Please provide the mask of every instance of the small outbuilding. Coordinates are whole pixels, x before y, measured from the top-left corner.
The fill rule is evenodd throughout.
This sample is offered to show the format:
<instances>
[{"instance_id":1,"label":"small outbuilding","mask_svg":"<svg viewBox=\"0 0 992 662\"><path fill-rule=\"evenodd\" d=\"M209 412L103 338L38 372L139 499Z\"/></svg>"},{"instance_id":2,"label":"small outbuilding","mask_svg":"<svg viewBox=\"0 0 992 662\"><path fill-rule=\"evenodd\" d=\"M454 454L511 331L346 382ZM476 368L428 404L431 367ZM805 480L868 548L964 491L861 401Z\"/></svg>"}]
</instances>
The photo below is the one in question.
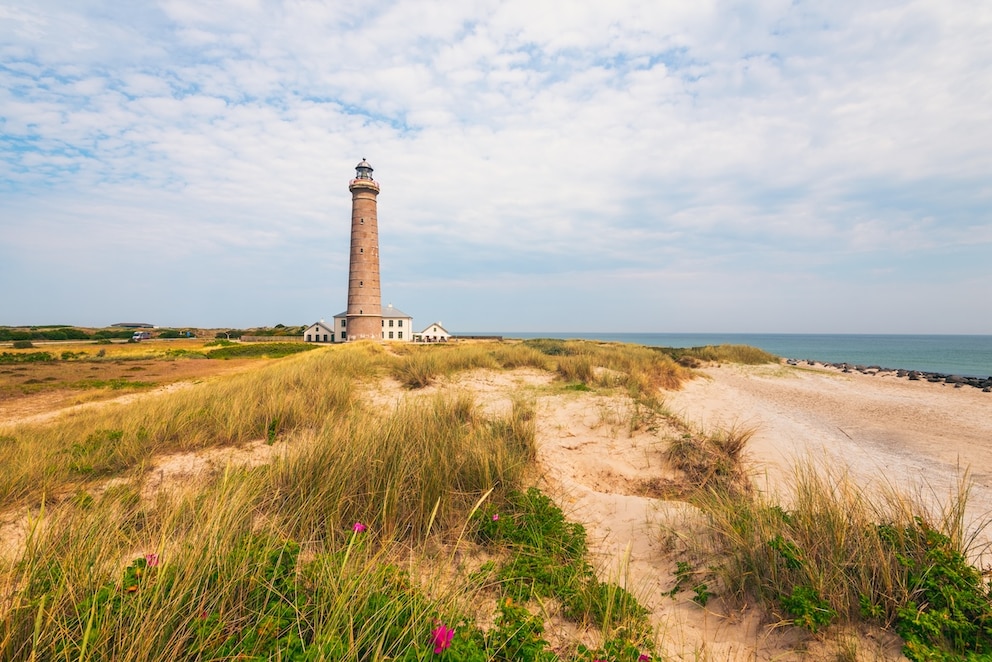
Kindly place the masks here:
<instances>
[{"instance_id":1,"label":"small outbuilding","mask_svg":"<svg viewBox=\"0 0 992 662\"><path fill-rule=\"evenodd\" d=\"M418 342L447 342L452 338L452 334L443 327L440 322L435 322L427 327L422 331L414 336L414 340Z\"/></svg>"},{"instance_id":2,"label":"small outbuilding","mask_svg":"<svg viewBox=\"0 0 992 662\"><path fill-rule=\"evenodd\" d=\"M320 320L306 328L303 334L305 342L313 342L326 343L335 342L334 330L332 326L324 322L324 320Z\"/></svg>"}]
</instances>

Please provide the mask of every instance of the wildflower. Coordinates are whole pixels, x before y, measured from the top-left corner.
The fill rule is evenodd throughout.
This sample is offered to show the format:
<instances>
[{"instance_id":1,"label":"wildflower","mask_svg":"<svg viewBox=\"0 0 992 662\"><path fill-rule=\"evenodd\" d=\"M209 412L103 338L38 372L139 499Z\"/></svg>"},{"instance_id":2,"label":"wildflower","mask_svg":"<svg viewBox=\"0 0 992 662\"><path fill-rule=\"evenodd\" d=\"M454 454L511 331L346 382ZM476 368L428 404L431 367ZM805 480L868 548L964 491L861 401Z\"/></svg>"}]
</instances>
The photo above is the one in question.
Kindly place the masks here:
<instances>
[{"instance_id":1,"label":"wildflower","mask_svg":"<svg viewBox=\"0 0 992 662\"><path fill-rule=\"evenodd\" d=\"M151 567L155 567L159 565L159 556L155 553L150 553L145 555L145 559L147 566Z\"/></svg>"},{"instance_id":2,"label":"wildflower","mask_svg":"<svg viewBox=\"0 0 992 662\"><path fill-rule=\"evenodd\" d=\"M356 522L353 526L353 532L358 533L364 533L367 529L366 525L360 522Z\"/></svg>"},{"instance_id":3,"label":"wildflower","mask_svg":"<svg viewBox=\"0 0 992 662\"><path fill-rule=\"evenodd\" d=\"M498 513L492 515L492 521L494 521L495 522L499 520L499 517Z\"/></svg>"},{"instance_id":4,"label":"wildflower","mask_svg":"<svg viewBox=\"0 0 992 662\"><path fill-rule=\"evenodd\" d=\"M640 654L638 658L638 662L651 662L651 658L650 655L644 654Z\"/></svg>"},{"instance_id":5,"label":"wildflower","mask_svg":"<svg viewBox=\"0 0 992 662\"><path fill-rule=\"evenodd\" d=\"M433 652L438 655L451 646L452 638L453 640L454 629L446 627L444 624L439 622L435 628L431 631L432 641L434 648Z\"/></svg>"}]
</instances>

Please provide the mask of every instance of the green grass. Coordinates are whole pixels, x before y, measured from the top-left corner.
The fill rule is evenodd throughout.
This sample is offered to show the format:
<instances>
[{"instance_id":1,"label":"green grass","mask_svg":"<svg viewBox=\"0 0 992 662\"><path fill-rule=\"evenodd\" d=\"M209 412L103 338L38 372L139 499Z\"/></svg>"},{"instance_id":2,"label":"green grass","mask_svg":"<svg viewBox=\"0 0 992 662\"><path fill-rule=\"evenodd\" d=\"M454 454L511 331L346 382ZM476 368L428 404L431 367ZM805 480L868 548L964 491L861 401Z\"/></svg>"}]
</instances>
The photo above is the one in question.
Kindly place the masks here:
<instances>
[{"instance_id":1,"label":"green grass","mask_svg":"<svg viewBox=\"0 0 992 662\"><path fill-rule=\"evenodd\" d=\"M836 623L866 623L893 628L905 641L904 653L912 660L942 660L989 659L992 654L992 595L988 578L968 562L970 539L963 527L967 492L964 480L960 491L937 511L895 490L873 491L854 483L846 474L837 474L828 467L803 464L796 469L793 504L787 510L767 496L713 489L698 495L698 503L710 517L722 557L719 574L729 597L738 604L765 602L783 618L814 633Z\"/></svg>"},{"instance_id":2,"label":"green grass","mask_svg":"<svg viewBox=\"0 0 992 662\"><path fill-rule=\"evenodd\" d=\"M233 344L210 350L206 353L207 358L218 359L245 358L279 358L316 349L318 345L300 342L294 343L279 343L255 343Z\"/></svg>"}]
</instances>

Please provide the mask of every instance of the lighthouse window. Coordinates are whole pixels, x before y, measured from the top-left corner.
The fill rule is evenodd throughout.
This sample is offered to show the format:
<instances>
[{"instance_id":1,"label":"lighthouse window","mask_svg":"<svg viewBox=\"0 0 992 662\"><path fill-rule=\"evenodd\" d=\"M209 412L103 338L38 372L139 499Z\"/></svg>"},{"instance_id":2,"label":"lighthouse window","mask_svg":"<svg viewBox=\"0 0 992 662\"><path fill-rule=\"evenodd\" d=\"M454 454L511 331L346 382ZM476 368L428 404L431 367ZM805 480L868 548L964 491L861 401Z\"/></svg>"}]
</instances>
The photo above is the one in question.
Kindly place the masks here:
<instances>
[{"instance_id":1,"label":"lighthouse window","mask_svg":"<svg viewBox=\"0 0 992 662\"><path fill-rule=\"evenodd\" d=\"M360 281L359 284L360 287L363 287L363 281Z\"/></svg>"},{"instance_id":2,"label":"lighthouse window","mask_svg":"<svg viewBox=\"0 0 992 662\"><path fill-rule=\"evenodd\" d=\"M364 248L360 248L360 253L363 254L364 252Z\"/></svg>"},{"instance_id":3,"label":"lighthouse window","mask_svg":"<svg viewBox=\"0 0 992 662\"><path fill-rule=\"evenodd\" d=\"M360 220L360 224L364 224L364 218L361 218Z\"/></svg>"}]
</instances>

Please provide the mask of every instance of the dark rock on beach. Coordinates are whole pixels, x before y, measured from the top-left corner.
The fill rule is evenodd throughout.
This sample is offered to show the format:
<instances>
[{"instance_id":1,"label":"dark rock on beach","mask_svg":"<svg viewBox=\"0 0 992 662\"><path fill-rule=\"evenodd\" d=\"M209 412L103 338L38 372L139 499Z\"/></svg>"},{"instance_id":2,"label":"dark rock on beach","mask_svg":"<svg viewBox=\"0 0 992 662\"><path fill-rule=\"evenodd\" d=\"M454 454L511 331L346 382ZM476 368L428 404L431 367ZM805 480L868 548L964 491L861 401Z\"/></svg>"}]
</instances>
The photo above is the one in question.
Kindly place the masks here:
<instances>
[{"instance_id":1,"label":"dark rock on beach","mask_svg":"<svg viewBox=\"0 0 992 662\"><path fill-rule=\"evenodd\" d=\"M968 386L980 389L984 392L992 392L992 376L985 378L956 375L932 372L881 367L876 365L867 366L861 365L854 365L844 362L822 363L809 359L802 360L792 359L787 359L788 365L797 365L801 362L811 366L822 365L839 370L844 373L858 372L865 375L893 374L897 377L915 381L925 380L931 383L939 383L953 385L956 389Z\"/></svg>"}]
</instances>

